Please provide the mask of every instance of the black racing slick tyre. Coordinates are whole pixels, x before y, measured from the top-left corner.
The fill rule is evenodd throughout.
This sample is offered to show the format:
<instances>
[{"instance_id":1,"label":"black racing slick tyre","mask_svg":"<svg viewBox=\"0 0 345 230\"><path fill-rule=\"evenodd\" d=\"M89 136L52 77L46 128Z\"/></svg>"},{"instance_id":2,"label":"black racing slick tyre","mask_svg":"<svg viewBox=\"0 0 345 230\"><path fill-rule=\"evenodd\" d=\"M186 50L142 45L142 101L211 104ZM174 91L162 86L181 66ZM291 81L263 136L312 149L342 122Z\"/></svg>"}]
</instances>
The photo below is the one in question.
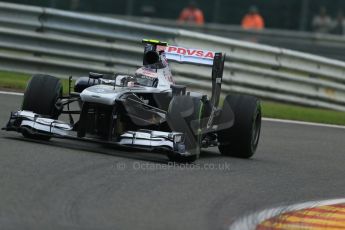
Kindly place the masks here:
<instances>
[{"instance_id":1,"label":"black racing slick tyre","mask_svg":"<svg viewBox=\"0 0 345 230\"><path fill-rule=\"evenodd\" d=\"M225 114L229 113L234 113L234 124L232 127L222 130L218 132L219 149L222 155L223 155L241 158L249 158L254 155L258 145L260 137L261 125L261 106L260 102L256 97L244 95L228 95L224 101L224 105L226 102L228 106L224 106L225 109L221 112ZM226 111L230 109L233 111Z\"/></svg>"},{"instance_id":2,"label":"black racing slick tyre","mask_svg":"<svg viewBox=\"0 0 345 230\"><path fill-rule=\"evenodd\" d=\"M28 84L25 91L22 105L21 110L31 111L40 115L54 119L57 119L61 112L61 109L56 106L57 101L62 95L62 86L61 81L57 78L52 76L46 75L36 74L38 75L33 75ZM27 131L23 131L23 136L33 139L45 140L49 140L51 138L48 136L28 133Z\"/></svg>"},{"instance_id":3,"label":"black racing slick tyre","mask_svg":"<svg viewBox=\"0 0 345 230\"><path fill-rule=\"evenodd\" d=\"M190 153L190 156L183 156L176 153L169 153L168 157L170 161L181 163L191 163L195 161L199 157L200 153L200 145L201 139L200 130L201 120L203 109L203 104L200 99L187 96L175 96L171 101L168 109L167 116L167 121L172 131L184 133L185 137L185 147L186 151Z\"/></svg>"}]
</instances>

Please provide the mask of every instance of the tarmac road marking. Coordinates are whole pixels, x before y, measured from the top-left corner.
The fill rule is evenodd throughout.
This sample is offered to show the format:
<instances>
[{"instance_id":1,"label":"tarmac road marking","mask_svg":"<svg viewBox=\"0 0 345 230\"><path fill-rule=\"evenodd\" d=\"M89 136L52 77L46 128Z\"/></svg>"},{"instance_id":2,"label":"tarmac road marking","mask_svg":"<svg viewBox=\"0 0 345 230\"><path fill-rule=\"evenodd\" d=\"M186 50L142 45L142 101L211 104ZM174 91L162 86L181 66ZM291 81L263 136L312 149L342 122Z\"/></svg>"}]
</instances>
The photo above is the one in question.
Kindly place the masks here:
<instances>
[{"instance_id":1,"label":"tarmac road marking","mask_svg":"<svg viewBox=\"0 0 345 230\"><path fill-rule=\"evenodd\" d=\"M345 229L337 226L327 226L327 228L325 228L325 225L310 224L292 223L287 222L282 222L278 224L272 224L266 223L256 228L256 230L338 230Z\"/></svg>"},{"instance_id":2,"label":"tarmac road marking","mask_svg":"<svg viewBox=\"0 0 345 230\"><path fill-rule=\"evenodd\" d=\"M329 211L325 211L321 209L319 210L316 208L315 208L311 211L305 212L301 214L302 213L294 214L294 216L303 217L307 217L312 216L314 218L321 219L325 219L324 214L328 214L330 213ZM333 213L334 211L330 211L334 214L332 214L332 220L337 221L345 221L345 214ZM325 217L328 218L330 217Z\"/></svg>"},{"instance_id":3,"label":"tarmac road marking","mask_svg":"<svg viewBox=\"0 0 345 230\"><path fill-rule=\"evenodd\" d=\"M257 230L298 230L315 230L345 230L345 199L335 199L337 200L332 200L308 202L300 204L264 210L240 219L232 224L228 229L232 230L250 229Z\"/></svg>"},{"instance_id":4,"label":"tarmac road marking","mask_svg":"<svg viewBox=\"0 0 345 230\"><path fill-rule=\"evenodd\" d=\"M343 214L339 219L338 211L343 212L345 208L338 208L336 209L332 206L321 206L320 208L316 207L316 208L303 209L298 211L287 212L264 221L257 226L256 230L261 230L268 227L273 230L278 229L288 229L295 228L295 226L306 227L309 229L345 229L345 217ZM334 219L336 215L338 218Z\"/></svg>"},{"instance_id":5,"label":"tarmac road marking","mask_svg":"<svg viewBox=\"0 0 345 230\"><path fill-rule=\"evenodd\" d=\"M4 91L0 91L0 94L8 95L23 96L24 94L23 93L13 92Z\"/></svg>"},{"instance_id":6,"label":"tarmac road marking","mask_svg":"<svg viewBox=\"0 0 345 230\"><path fill-rule=\"evenodd\" d=\"M345 129L345 126L338 125L326 124L310 122L298 121L290 120L276 119L268 118L264 118L261 120L272 122L284 123L289 124L294 124L310 126L321 127L334 128Z\"/></svg>"}]
</instances>

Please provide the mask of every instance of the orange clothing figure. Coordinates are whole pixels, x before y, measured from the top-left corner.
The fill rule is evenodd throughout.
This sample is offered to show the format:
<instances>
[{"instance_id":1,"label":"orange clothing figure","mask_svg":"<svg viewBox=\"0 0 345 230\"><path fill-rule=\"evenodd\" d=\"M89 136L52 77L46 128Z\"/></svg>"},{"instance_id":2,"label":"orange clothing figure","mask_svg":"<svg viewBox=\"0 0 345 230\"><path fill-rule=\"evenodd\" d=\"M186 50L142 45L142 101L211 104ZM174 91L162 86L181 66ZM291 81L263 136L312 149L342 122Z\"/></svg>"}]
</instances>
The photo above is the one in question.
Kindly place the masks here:
<instances>
[{"instance_id":1,"label":"orange clothing figure","mask_svg":"<svg viewBox=\"0 0 345 230\"><path fill-rule=\"evenodd\" d=\"M178 21L181 23L183 22L192 23L199 25L203 25L204 23L204 16L202 11L195 6L195 4L190 4L187 8L183 9L179 17Z\"/></svg>"},{"instance_id":2,"label":"orange clothing figure","mask_svg":"<svg viewBox=\"0 0 345 230\"><path fill-rule=\"evenodd\" d=\"M245 16L243 19L241 24L243 29L254 29L259 30L264 29L265 25L263 17L259 14L257 8L255 7L251 7L249 13L245 15Z\"/></svg>"}]
</instances>

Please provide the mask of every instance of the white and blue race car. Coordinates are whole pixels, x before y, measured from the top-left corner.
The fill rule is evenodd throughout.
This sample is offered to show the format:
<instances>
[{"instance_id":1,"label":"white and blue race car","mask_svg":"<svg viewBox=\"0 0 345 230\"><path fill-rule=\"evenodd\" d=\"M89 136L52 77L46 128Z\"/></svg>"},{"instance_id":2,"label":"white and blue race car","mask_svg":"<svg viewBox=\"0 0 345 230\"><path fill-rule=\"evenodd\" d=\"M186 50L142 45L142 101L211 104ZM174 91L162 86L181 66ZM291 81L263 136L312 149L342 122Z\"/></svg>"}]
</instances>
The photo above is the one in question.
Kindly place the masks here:
<instances>
[{"instance_id":1,"label":"white and blue race car","mask_svg":"<svg viewBox=\"0 0 345 230\"><path fill-rule=\"evenodd\" d=\"M24 137L49 141L51 137L77 139L137 148L166 153L171 161L184 162L193 162L199 157L201 148L217 146L223 155L245 158L250 158L255 153L259 141L261 125L261 112L260 101L253 96L231 94L226 96L222 108L220 104L220 100L225 54L208 51L171 46L164 42L153 40L143 40L145 48L142 67L132 74L116 74L110 78L96 73L90 73L88 77L82 77L76 80L74 87L74 92L70 92L68 96L62 96L62 84L58 78L47 75L33 75L26 89L21 110L12 113L9 121L4 129L8 131L16 131L22 133ZM212 66L212 75L209 80L212 85L212 94L210 98L205 94L189 91L186 86L175 84L169 67L168 60L184 63ZM68 114L70 118L69 122L58 121L60 114ZM79 106L79 110L71 110L69 105L75 101ZM77 115L78 120L72 118Z\"/></svg>"}]
</instances>

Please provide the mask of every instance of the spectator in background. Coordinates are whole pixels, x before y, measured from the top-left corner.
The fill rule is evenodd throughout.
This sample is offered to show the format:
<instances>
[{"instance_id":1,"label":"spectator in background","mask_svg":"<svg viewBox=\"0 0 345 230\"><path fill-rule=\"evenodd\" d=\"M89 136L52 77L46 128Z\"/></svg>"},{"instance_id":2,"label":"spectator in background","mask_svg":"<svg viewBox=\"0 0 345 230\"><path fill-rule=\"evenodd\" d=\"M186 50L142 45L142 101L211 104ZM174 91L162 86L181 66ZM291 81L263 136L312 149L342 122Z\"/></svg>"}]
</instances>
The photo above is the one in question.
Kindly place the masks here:
<instances>
[{"instance_id":1,"label":"spectator in background","mask_svg":"<svg viewBox=\"0 0 345 230\"><path fill-rule=\"evenodd\" d=\"M196 2L193 1L189 3L189 4L187 7L183 9L179 17L178 22L181 23L187 23L199 25L203 25L204 23L204 17L203 13L197 6Z\"/></svg>"},{"instance_id":2,"label":"spectator in background","mask_svg":"<svg viewBox=\"0 0 345 230\"><path fill-rule=\"evenodd\" d=\"M242 20L242 22L241 24L243 29L249 29L260 30L264 29L265 25L263 17L261 16L257 7L255 6L251 6L248 13L246 14Z\"/></svg>"},{"instance_id":3,"label":"spectator in background","mask_svg":"<svg viewBox=\"0 0 345 230\"><path fill-rule=\"evenodd\" d=\"M319 14L314 16L312 23L312 27L314 32L323 33L329 33L332 29L333 25L331 17L327 14L327 10L325 7L321 7L320 10Z\"/></svg>"},{"instance_id":4,"label":"spectator in background","mask_svg":"<svg viewBox=\"0 0 345 230\"><path fill-rule=\"evenodd\" d=\"M344 35L345 33L345 18L343 13L344 12L340 10L338 13L337 17L334 22L333 24L333 28L331 32L334 34L339 35Z\"/></svg>"}]
</instances>

